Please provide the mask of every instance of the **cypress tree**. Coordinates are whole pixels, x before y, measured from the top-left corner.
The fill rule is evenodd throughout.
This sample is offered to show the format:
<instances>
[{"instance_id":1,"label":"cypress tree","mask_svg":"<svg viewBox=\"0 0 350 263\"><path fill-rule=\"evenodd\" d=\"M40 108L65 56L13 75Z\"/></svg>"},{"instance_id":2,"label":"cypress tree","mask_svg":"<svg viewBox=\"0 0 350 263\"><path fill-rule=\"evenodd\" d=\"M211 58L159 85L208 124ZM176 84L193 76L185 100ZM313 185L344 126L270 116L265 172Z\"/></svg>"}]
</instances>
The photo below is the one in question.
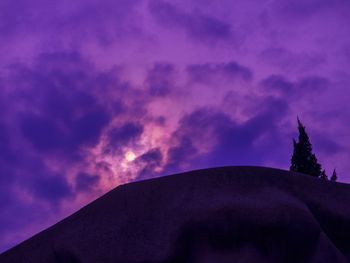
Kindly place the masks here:
<instances>
[{"instance_id":1,"label":"cypress tree","mask_svg":"<svg viewBox=\"0 0 350 263\"><path fill-rule=\"evenodd\" d=\"M324 180L328 180L328 178L326 174L325 169L323 169L321 173L320 178Z\"/></svg>"},{"instance_id":2,"label":"cypress tree","mask_svg":"<svg viewBox=\"0 0 350 263\"><path fill-rule=\"evenodd\" d=\"M337 180L337 174L335 169L334 169L330 180L333 182L336 182Z\"/></svg>"},{"instance_id":3,"label":"cypress tree","mask_svg":"<svg viewBox=\"0 0 350 263\"><path fill-rule=\"evenodd\" d=\"M293 144L294 148L292 157L291 162L290 171L298 172L310 175L316 177L320 177L322 173L321 165L317 161L316 155L312 153L312 146L310 142L309 137L304 126L303 126L301 122L298 117L298 125L299 135L298 142L293 138Z\"/></svg>"}]
</instances>

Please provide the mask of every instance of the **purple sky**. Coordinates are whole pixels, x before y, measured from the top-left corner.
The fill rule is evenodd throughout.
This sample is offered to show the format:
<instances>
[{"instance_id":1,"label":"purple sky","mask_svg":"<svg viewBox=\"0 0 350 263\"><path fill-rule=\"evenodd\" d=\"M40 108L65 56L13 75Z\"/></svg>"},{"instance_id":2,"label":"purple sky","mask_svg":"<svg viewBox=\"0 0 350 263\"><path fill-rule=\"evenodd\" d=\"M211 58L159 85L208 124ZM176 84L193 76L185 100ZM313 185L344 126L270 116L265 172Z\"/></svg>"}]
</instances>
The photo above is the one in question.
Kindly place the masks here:
<instances>
[{"instance_id":1,"label":"purple sky","mask_svg":"<svg viewBox=\"0 0 350 263\"><path fill-rule=\"evenodd\" d=\"M336 167L340 181L350 182L349 168L350 91L350 2L346 0L240 0L236 1L188 0L161 1L157 0L88 0L82 1L0 0L0 208L0 252L61 219L121 183L192 169L226 165L260 165L289 169L293 137L297 136L296 115L300 117L307 129L317 157L329 174Z\"/></svg>"}]
</instances>

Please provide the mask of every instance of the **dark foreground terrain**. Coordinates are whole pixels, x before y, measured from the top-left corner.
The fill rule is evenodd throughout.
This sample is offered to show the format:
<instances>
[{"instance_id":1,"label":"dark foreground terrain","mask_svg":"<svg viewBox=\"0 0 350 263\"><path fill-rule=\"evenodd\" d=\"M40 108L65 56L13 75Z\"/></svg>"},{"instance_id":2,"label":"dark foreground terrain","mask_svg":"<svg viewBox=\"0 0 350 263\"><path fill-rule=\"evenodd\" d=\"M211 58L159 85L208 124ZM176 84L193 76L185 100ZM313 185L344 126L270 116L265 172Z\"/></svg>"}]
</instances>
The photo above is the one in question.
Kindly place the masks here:
<instances>
[{"instance_id":1,"label":"dark foreground terrain","mask_svg":"<svg viewBox=\"0 0 350 263\"><path fill-rule=\"evenodd\" d=\"M203 262L223 263L228 262L243 263L266 262L319 262L331 263L338 262L350 262L350 185L329 182L303 175L275 169L254 167L225 167L196 171L123 185L118 187L57 224L4 253L0 257L0 263L38 263L43 262L82 263L94 262L99 263L138 263Z\"/></svg>"}]
</instances>

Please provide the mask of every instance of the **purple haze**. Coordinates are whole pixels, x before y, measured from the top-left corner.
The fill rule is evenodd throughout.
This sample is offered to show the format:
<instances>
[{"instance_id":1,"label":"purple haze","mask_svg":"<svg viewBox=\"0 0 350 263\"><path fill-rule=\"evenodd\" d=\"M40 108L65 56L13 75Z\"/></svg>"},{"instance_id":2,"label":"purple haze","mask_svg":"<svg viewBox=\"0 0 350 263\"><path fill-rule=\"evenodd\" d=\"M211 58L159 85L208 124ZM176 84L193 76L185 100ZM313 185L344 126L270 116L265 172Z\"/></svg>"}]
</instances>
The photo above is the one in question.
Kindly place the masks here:
<instances>
[{"instance_id":1,"label":"purple haze","mask_svg":"<svg viewBox=\"0 0 350 263\"><path fill-rule=\"evenodd\" d=\"M341 181L349 183L350 115L349 93L350 75L350 2L345 0L223 1L196 0L184 1L99 0L50 2L41 0L2 0L0 6L0 143L1 147L0 156L0 251L5 250L62 218L119 184L190 169L227 165L261 165L288 169L292 148L292 137L296 135L296 115L301 118L311 138L316 155L328 174L336 167Z\"/></svg>"}]
</instances>

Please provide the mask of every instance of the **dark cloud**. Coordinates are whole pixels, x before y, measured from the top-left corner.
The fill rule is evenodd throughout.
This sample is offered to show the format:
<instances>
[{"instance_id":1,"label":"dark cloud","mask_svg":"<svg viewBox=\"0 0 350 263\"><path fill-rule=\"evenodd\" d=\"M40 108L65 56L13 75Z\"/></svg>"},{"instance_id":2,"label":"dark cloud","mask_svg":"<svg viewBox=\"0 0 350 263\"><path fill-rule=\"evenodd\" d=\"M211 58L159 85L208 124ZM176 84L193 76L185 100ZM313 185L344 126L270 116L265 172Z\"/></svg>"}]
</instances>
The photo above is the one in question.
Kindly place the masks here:
<instances>
[{"instance_id":1,"label":"dark cloud","mask_svg":"<svg viewBox=\"0 0 350 263\"><path fill-rule=\"evenodd\" d=\"M169 174L178 172L179 171L183 168L187 168L195 166L194 162L190 162L198 155L198 150L193 144L193 140L189 137L180 137L177 142L176 146L173 146L168 149L168 159L164 169Z\"/></svg>"},{"instance_id":2,"label":"dark cloud","mask_svg":"<svg viewBox=\"0 0 350 263\"><path fill-rule=\"evenodd\" d=\"M139 161L147 163L155 163L156 165L160 165L160 163L162 160L162 154L159 148L154 148L150 150L143 154L137 158L137 161Z\"/></svg>"},{"instance_id":3,"label":"dark cloud","mask_svg":"<svg viewBox=\"0 0 350 263\"><path fill-rule=\"evenodd\" d=\"M280 10L280 11L284 13L284 14L288 14L295 18L299 18L310 19L311 16L316 14L327 9L332 8L340 4L344 7L346 3L346 1L342 0L334 0L336 1L330 0L296 0L298 1L291 0L287 0L289 1L284 1L280 3L279 2Z\"/></svg>"},{"instance_id":4,"label":"dark cloud","mask_svg":"<svg viewBox=\"0 0 350 263\"><path fill-rule=\"evenodd\" d=\"M217 63L195 64L187 66L187 71L192 81L211 85L218 81L218 78L223 78L232 81L238 79L245 80L243 81L248 81L252 80L253 76L252 71L248 68L237 63L233 61L226 63Z\"/></svg>"},{"instance_id":5,"label":"dark cloud","mask_svg":"<svg viewBox=\"0 0 350 263\"><path fill-rule=\"evenodd\" d=\"M143 132L143 126L139 123L128 122L119 127L115 127L111 130L109 131L108 136L109 145L113 150L117 150L124 146L125 146L133 142L139 138Z\"/></svg>"},{"instance_id":6,"label":"dark cloud","mask_svg":"<svg viewBox=\"0 0 350 263\"><path fill-rule=\"evenodd\" d=\"M98 91L91 84L98 74L93 72L93 66L82 59L78 53L55 53L53 54L44 54L39 57L36 64L32 67L21 65L16 65L11 68L12 74L10 78L10 85L14 86L18 93L13 94L17 100L21 102L24 107L24 111L20 110L18 122L23 135L37 150L45 152L58 152L68 156L74 156L81 146L92 146L97 143L104 127L108 125L111 118L110 107L104 105L98 101ZM113 106L120 108L115 102Z\"/></svg>"},{"instance_id":7,"label":"dark cloud","mask_svg":"<svg viewBox=\"0 0 350 263\"><path fill-rule=\"evenodd\" d=\"M182 168L196 167L195 160L200 156L199 152L201 148L207 146L203 144L206 144L210 138L210 142L215 142L217 138L216 137L217 132L226 128L227 125L230 125L231 121L228 115L210 108L200 108L187 115L183 116L179 123L179 128L172 134L173 144L168 150L167 157L167 163L165 167L166 172L170 173L179 171Z\"/></svg>"},{"instance_id":8,"label":"dark cloud","mask_svg":"<svg viewBox=\"0 0 350 263\"><path fill-rule=\"evenodd\" d=\"M132 104L129 92L133 92L131 87L118 79L117 71L98 71L94 65L85 59L77 52L57 52L53 53L44 53L35 58L31 64L17 63L8 67L1 82L4 92L0 97L1 102L0 133L0 141L2 148L0 152L0 184L5 187L2 200L13 194L13 183L16 182L20 189L30 194L34 199L43 200L56 205L63 199L74 197L71 187L68 183L63 166L61 173L57 171L61 164L69 166L84 163L85 159L84 148L93 147L100 141L103 130L112 129L111 138L113 143L128 144L132 138L141 134L143 130L142 125L133 123L123 123L117 133L110 125L111 119L126 114L134 114L128 108L128 103ZM78 179L78 185L87 185L92 182L87 178L80 175ZM49 164L54 162L57 169L52 169ZM143 108L143 102L139 100L138 107Z\"/></svg>"},{"instance_id":9,"label":"dark cloud","mask_svg":"<svg viewBox=\"0 0 350 263\"><path fill-rule=\"evenodd\" d=\"M95 186L96 186L100 179L101 178L97 175L93 175L88 173L81 172L77 174L76 179L76 183L75 190L79 192L82 191L89 191Z\"/></svg>"},{"instance_id":10,"label":"dark cloud","mask_svg":"<svg viewBox=\"0 0 350 263\"><path fill-rule=\"evenodd\" d=\"M140 180L153 177L160 174L156 171L156 169L161 167L163 159L163 155L160 149L158 148L153 148L148 151L137 158L135 161L136 164L141 167L137 176L135 180Z\"/></svg>"},{"instance_id":11,"label":"dark cloud","mask_svg":"<svg viewBox=\"0 0 350 263\"><path fill-rule=\"evenodd\" d=\"M261 85L265 88L267 89L281 92L283 94L290 94L294 92L295 87L294 83L293 83L281 75L271 75L263 80L262 79Z\"/></svg>"},{"instance_id":12,"label":"dark cloud","mask_svg":"<svg viewBox=\"0 0 350 263\"><path fill-rule=\"evenodd\" d=\"M21 130L26 139L28 139L37 149L45 151L59 149L64 145L64 133L60 130L58 125L57 125L50 119L32 114L27 114L21 118L20 122Z\"/></svg>"},{"instance_id":13,"label":"dark cloud","mask_svg":"<svg viewBox=\"0 0 350 263\"><path fill-rule=\"evenodd\" d=\"M330 83L330 82L327 78L316 76L309 76L301 79L297 84L297 88L301 89L300 90L300 92L308 92L312 91L317 92L323 91L329 87Z\"/></svg>"},{"instance_id":14,"label":"dark cloud","mask_svg":"<svg viewBox=\"0 0 350 263\"><path fill-rule=\"evenodd\" d=\"M283 155L284 151L282 151L283 145L279 129L278 123L286 113L286 104L273 101L265 103L270 105L261 109L261 113L259 113L243 123L238 125L231 124L227 129L221 130L217 133L219 140L209 159L216 165L256 165L263 165L265 161L276 160L276 155Z\"/></svg>"},{"instance_id":15,"label":"dark cloud","mask_svg":"<svg viewBox=\"0 0 350 263\"><path fill-rule=\"evenodd\" d=\"M298 53L294 51L294 52L285 48L277 47L265 48L259 55L259 59L260 58L266 63L277 67L285 72L292 73L296 72L304 74L309 71L313 71L323 65L327 62L327 56L324 52L320 53L316 52L302 52Z\"/></svg>"},{"instance_id":16,"label":"dark cloud","mask_svg":"<svg viewBox=\"0 0 350 263\"><path fill-rule=\"evenodd\" d=\"M71 185L69 184L65 174L54 171L51 167L46 164L44 158L39 158L35 153L23 148L22 151L17 151L17 158L10 169L8 170L9 174L1 174L0 176L12 176L15 184L5 190L12 195L17 191L25 193L34 200L40 202L45 201L48 205L52 205L59 210L61 201L68 198L74 198L74 194Z\"/></svg>"},{"instance_id":17,"label":"dark cloud","mask_svg":"<svg viewBox=\"0 0 350 263\"><path fill-rule=\"evenodd\" d=\"M312 140L315 146L315 148L316 150L325 154L327 154L327 156L333 155L345 150L345 148L341 145L336 142L331 136L329 137L325 136L325 134L317 134L317 133L313 136Z\"/></svg>"},{"instance_id":18,"label":"dark cloud","mask_svg":"<svg viewBox=\"0 0 350 263\"><path fill-rule=\"evenodd\" d=\"M29 185L29 189L32 194L36 197L49 202L54 203L58 202L64 198L71 197L73 194L72 190L66 179L63 175L57 174L52 174L46 173L44 174L40 174L40 176L36 176L32 178L28 181Z\"/></svg>"},{"instance_id":19,"label":"dark cloud","mask_svg":"<svg viewBox=\"0 0 350 263\"><path fill-rule=\"evenodd\" d=\"M286 96L290 98L293 96L299 97L310 94L314 94L317 92L322 92L329 87L330 83L328 79L322 77L316 76L310 76L304 77L299 80L295 82L288 80L285 76L279 75L271 75L266 78L262 80L260 84L265 90L278 92L279 95Z\"/></svg>"},{"instance_id":20,"label":"dark cloud","mask_svg":"<svg viewBox=\"0 0 350 263\"><path fill-rule=\"evenodd\" d=\"M166 63L156 63L152 69L148 71L148 72L145 83L151 96L160 97L168 95L171 92L174 87L174 78L175 68L172 64Z\"/></svg>"},{"instance_id":21,"label":"dark cloud","mask_svg":"<svg viewBox=\"0 0 350 263\"><path fill-rule=\"evenodd\" d=\"M44 221L50 216L50 209L37 202L35 203L23 203L23 201L17 198L15 194L12 194L10 198L6 200L6 204L1 204L0 223L0 230L2 237L2 241L0 244L0 250L4 251L17 244L20 240L32 235L41 230L40 224L48 226L55 222L50 222ZM36 225L31 225L32 229L30 230L27 229L29 222L36 222ZM0 192L0 204L1 202L2 195Z\"/></svg>"},{"instance_id":22,"label":"dark cloud","mask_svg":"<svg viewBox=\"0 0 350 263\"><path fill-rule=\"evenodd\" d=\"M10 131L7 126L4 122L0 116L0 143L1 147L0 156L0 167L4 168L3 167L13 162L16 158L16 156L14 152L11 148L11 143L10 143L13 138L12 137Z\"/></svg>"},{"instance_id":23,"label":"dark cloud","mask_svg":"<svg viewBox=\"0 0 350 263\"><path fill-rule=\"evenodd\" d=\"M5 0L1 3L0 16L0 34L7 38L16 36L16 34L29 35L41 35L49 41L57 41L65 37L76 43L80 43L87 40L94 41L104 45L109 44L116 39L126 38L131 35L135 36L140 32L140 28L130 19L129 14L134 13L139 0L126 1L126 0L113 1L109 0L100 1L94 0L87 2L77 2L73 5L68 1L62 1L54 3L50 3L40 0L20 0L15 3L13 1Z\"/></svg>"},{"instance_id":24,"label":"dark cloud","mask_svg":"<svg viewBox=\"0 0 350 263\"><path fill-rule=\"evenodd\" d=\"M168 162L165 168L167 172L175 172L185 168L192 168L229 165L262 165L264 162L278 159L285 163L285 157L281 148L286 147L284 140L279 129L279 123L287 112L288 108L285 102L270 97L263 100L260 104L260 112L243 123L239 123L234 120L228 115L217 109L211 108L200 108L185 116L181 119L178 129L174 132L173 137L175 142L173 147L169 148L168 155ZM206 142L213 143L209 147L210 151L202 153L201 150L207 147Z\"/></svg>"},{"instance_id":25,"label":"dark cloud","mask_svg":"<svg viewBox=\"0 0 350 263\"><path fill-rule=\"evenodd\" d=\"M0 224L4 223L9 230L0 231L9 240L7 244L11 244L11 233L24 233L23 229L29 225L21 219L9 224L9 219L13 217L32 219L40 225L40 215L47 213L51 216L58 213L64 200L73 200L82 191L87 191L93 188L98 182L99 178L91 174L81 173L76 176L75 188L68 182L69 168L86 166L86 149L93 147L101 140L101 135L106 131L114 128L110 125L113 118L123 118L127 115L132 118L136 112L130 109L134 102L133 87L119 79L119 72L115 70L97 70L94 65L84 58L77 52L67 52L44 53L34 58L31 63L18 63L10 65L6 70L2 71L0 101L0 142L1 146L0 157L0 203L2 210L0 217ZM132 123L125 124L121 123L122 130L119 134L119 143L126 139L128 143L135 133L142 133L143 127ZM145 100L139 100L137 106L140 112L144 106ZM37 204L34 209L32 202Z\"/></svg>"},{"instance_id":26,"label":"dark cloud","mask_svg":"<svg viewBox=\"0 0 350 263\"><path fill-rule=\"evenodd\" d=\"M197 12L193 12L189 13L181 10L176 6L164 1L152 0L149 4L149 8L151 13L159 24L165 26L172 28L178 28L185 31L188 36L202 42L209 43L220 41L224 41L233 40L233 34L232 29L230 25L214 17L204 14Z\"/></svg>"},{"instance_id":27,"label":"dark cloud","mask_svg":"<svg viewBox=\"0 0 350 263\"><path fill-rule=\"evenodd\" d=\"M88 112L74 122L73 129L73 135L72 137L76 144L83 145L93 146L97 144L99 140L101 133L102 129L109 123L110 119L110 115L104 109L100 108L101 109L96 109L92 112Z\"/></svg>"}]
</instances>

